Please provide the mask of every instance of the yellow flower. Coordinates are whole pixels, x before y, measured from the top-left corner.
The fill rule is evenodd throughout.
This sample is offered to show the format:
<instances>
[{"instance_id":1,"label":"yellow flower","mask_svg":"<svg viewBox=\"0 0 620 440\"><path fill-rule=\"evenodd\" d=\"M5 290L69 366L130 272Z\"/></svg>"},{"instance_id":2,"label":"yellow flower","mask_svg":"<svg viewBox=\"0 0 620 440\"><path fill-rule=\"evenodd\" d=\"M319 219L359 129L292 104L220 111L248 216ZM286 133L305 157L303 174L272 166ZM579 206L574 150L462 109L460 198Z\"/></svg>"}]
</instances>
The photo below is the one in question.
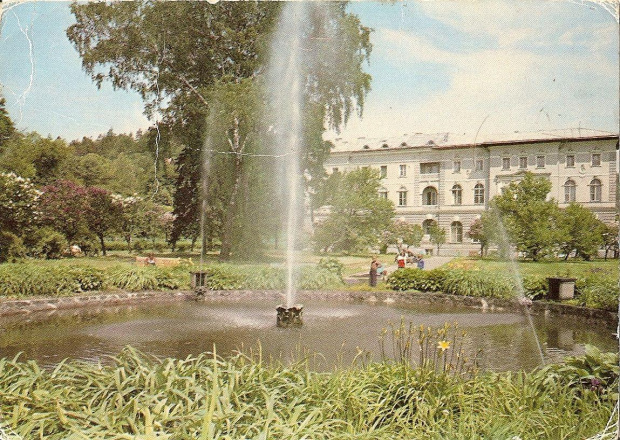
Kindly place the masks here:
<instances>
[{"instance_id":1,"label":"yellow flower","mask_svg":"<svg viewBox=\"0 0 620 440\"><path fill-rule=\"evenodd\" d=\"M442 352L448 349L450 345L450 342L448 341L439 341L437 348L441 350L442 350Z\"/></svg>"}]
</instances>

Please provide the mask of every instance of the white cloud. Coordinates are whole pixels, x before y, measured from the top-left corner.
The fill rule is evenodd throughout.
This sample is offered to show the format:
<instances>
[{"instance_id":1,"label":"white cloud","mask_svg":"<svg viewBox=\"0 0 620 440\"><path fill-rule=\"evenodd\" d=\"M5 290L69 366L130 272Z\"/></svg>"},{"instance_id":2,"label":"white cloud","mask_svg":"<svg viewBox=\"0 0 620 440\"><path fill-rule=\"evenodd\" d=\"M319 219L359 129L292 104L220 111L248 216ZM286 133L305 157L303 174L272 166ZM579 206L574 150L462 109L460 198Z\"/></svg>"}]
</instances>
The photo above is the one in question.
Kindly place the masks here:
<instances>
[{"instance_id":1,"label":"white cloud","mask_svg":"<svg viewBox=\"0 0 620 440\"><path fill-rule=\"evenodd\" d=\"M429 133L447 131L475 135L484 120L483 130L488 133L505 133L515 131L529 131L571 127L579 125L594 128L610 129L618 123L617 101L618 79L617 57L614 61L600 51L588 51L552 54L508 47L513 45L506 42L525 41L533 34L526 29L507 31L503 38L506 43L496 49L488 49L465 53L441 49L422 37L407 32L388 29L378 29L375 33L377 46L393 68L407 70L407 66L433 63L444 65L449 76L441 91L435 92L415 105L397 97L390 100L377 99L371 94L367 100L362 121L352 120L340 136L344 137L400 135L404 133L422 132ZM567 41L580 37L577 30L564 33ZM606 24L595 31L601 36L612 29ZM432 81L436 78L420 78L419 81Z\"/></svg>"}]
</instances>

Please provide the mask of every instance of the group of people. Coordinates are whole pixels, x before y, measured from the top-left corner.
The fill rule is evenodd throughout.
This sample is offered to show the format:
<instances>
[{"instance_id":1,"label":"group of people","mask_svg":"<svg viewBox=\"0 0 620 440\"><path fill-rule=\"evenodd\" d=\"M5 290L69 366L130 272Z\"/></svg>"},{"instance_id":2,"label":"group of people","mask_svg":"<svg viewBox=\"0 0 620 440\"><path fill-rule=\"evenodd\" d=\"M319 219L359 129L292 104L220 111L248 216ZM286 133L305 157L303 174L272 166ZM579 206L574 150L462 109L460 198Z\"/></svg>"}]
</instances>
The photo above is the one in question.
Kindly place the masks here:
<instances>
[{"instance_id":1,"label":"group of people","mask_svg":"<svg viewBox=\"0 0 620 440\"><path fill-rule=\"evenodd\" d=\"M395 260L397 264L398 268L404 268L408 265L413 265L420 269L424 269L424 260L422 255L416 255L409 251L402 251L396 255Z\"/></svg>"},{"instance_id":2,"label":"group of people","mask_svg":"<svg viewBox=\"0 0 620 440\"><path fill-rule=\"evenodd\" d=\"M397 263L398 269L405 268L408 263L420 269L424 269L425 263L422 255L416 255L403 251L395 256L395 262ZM377 285L378 276L386 277L388 273L383 266L381 262L379 262L377 257L373 257L371 262L369 276L369 284L373 287Z\"/></svg>"}]
</instances>

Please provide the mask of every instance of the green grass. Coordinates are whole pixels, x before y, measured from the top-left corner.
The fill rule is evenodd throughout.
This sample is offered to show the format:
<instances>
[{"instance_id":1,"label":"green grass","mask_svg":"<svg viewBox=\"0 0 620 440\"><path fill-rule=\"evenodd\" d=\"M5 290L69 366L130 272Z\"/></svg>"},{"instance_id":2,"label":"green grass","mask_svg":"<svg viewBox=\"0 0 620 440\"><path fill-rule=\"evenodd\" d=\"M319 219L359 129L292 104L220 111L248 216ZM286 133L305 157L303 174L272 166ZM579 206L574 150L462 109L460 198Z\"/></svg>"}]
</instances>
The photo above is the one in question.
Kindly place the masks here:
<instances>
[{"instance_id":1,"label":"green grass","mask_svg":"<svg viewBox=\"0 0 620 440\"><path fill-rule=\"evenodd\" d=\"M528 262L522 261L517 263L518 269L522 276L537 275L548 277L583 277L593 273L597 273L601 276L618 278L619 270L618 261L614 260L595 260L590 262L568 260L570 261ZM505 271L510 268L508 262L489 260L473 260L459 259L459 261L472 261L474 265L482 270L492 272Z\"/></svg>"},{"instance_id":2,"label":"green grass","mask_svg":"<svg viewBox=\"0 0 620 440\"><path fill-rule=\"evenodd\" d=\"M0 359L0 424L24 438L53 440L68 439L130 439L135 440L178 439L369 439L509 439L513 438L558 440L583 439L603 430L615 403L606 393L571 384L545 371L530 373L480 373L464 376L447 373L430 368L413 368L405 363L381 362L340 369L329 373L311 372L303 361L289 366L267 364L259 357L238 356L224 360L206 354L184 359L153 360L127 347L109 367L68 361L51 371L42 370L36 363Z\"/></svg>"}]
</instances>

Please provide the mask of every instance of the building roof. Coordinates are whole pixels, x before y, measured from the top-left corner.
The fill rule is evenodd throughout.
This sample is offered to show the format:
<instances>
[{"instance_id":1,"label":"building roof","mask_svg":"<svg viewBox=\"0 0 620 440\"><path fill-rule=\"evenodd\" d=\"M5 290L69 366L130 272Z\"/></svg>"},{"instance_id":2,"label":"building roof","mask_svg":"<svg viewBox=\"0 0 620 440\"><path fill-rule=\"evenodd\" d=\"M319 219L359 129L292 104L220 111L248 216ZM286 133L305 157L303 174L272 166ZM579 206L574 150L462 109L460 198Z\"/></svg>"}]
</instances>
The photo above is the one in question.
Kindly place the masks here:
<instances>
[{"instance_id":1,"label":"building roof","mask_svg":"<svg viewBox=\"0 0 620 440\"><path fill-rule=\"evenodd\" d=\"M582 128L572 129L550 130L534 132L518 132L499 134L479 134L475 136L448 132L433 134L414 133L384 138L375 138L359 137L355 139L347 139L337 138L332 141L335 146L333 153L348 151L417 148L430 148L437 149L462 148L476 146L487 146L507 144L536 143L554 141L571 141L597 139L611 139L618 138L618 133Z\"/></svg>"}]
</instances>

